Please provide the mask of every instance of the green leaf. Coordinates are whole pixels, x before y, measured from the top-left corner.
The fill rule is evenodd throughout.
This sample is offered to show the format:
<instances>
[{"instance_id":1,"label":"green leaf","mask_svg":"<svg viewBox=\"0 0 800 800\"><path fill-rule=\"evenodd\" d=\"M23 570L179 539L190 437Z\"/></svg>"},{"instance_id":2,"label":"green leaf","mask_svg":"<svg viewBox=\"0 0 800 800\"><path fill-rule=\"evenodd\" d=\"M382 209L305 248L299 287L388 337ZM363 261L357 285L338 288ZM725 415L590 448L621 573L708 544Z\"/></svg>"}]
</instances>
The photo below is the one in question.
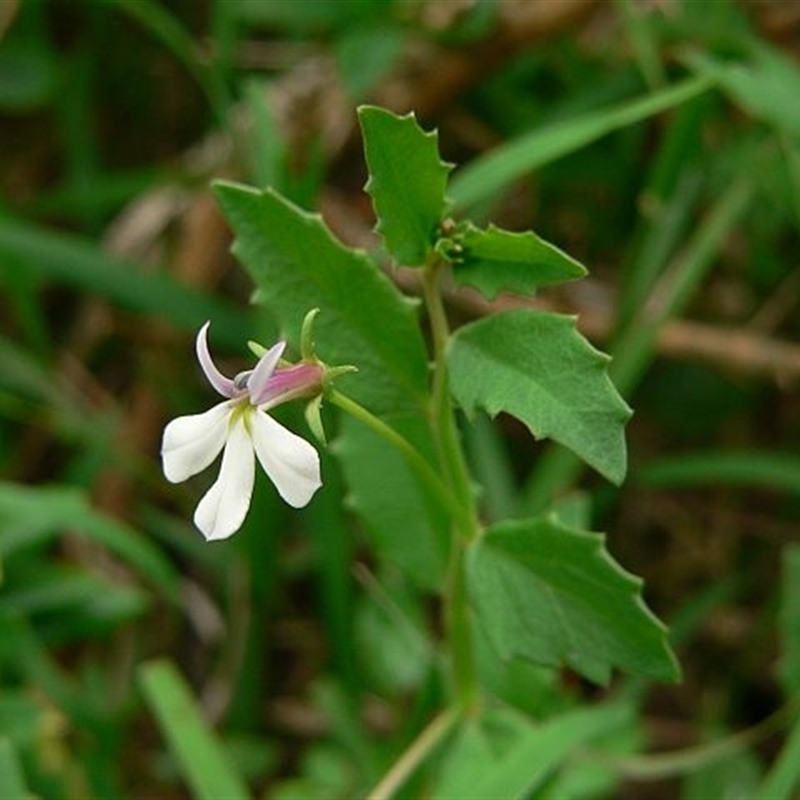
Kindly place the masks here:
<instances>
[{"instance_id":1,"label":"green leaf","mask_svg":"<svg viewBox=\"0 0 800 800\"><path fill-rule=\"evenodd\" d=\"M400 573L390 569L378 574L367 584L369 591L360 597L356 612L354 638L358 655L361 690L371 692L376 692L382 697L406 697L419 690L434 663L439 652L425 634L426 627L424 597L407 584Z\"/></svg>"},{"instance_id":2,"label":"green leaf","mask_svg":"<svg viewBox=\"0 0 800 800\"><path fill-rule=\"evenodd\" d=\"M506 706L486 708L481 715L468 717L458 731L444 755L433 798L479 797L474 790L478 783L497 770L502 757L534 729L533 722L518 711Z\"/></svg>"},{"instance_id":3,"label":"green leaf","mask_svg":"<svg viewBox=\"0 0 800 800\"><path fill-rule=\"evenodd\" d=\"M427 393L427 357L413 306L362 252L349 249L335 239L319 215L305 212L271 190L261 192L248 187L220 182L214 185L215 194L236 235L234 250L251 274L259 289L258 297L277 318L288 338L297 346L302 321L310 309L321 308L315 327L318 355L331 365L354 364L360 372L339 378L346 393L376 413L420 407Z\"/></svg>"},{"instance_id":4,"label":"green leaf","mask_svg":"<svg viewBox=\"0 0 800 800\"><path fill-rule=\"evenodd\" d=\"M545 241L531 231L521 233L506 231L491 225L485 231L468 224L463 234L458 235L454 239L463 250L453 262L453 277L458 284L473 286L491 300L502 290L524 294L533 294L538 287L583 277L588 272L581 264L555 246Z\"/></svg>"},{"instance_id":5,"label":"green leaf","mask_svg":"<svg viewBox=\"0 0 800 800\"><path fill-rule=\"evenodd\" d=\"M335 444L335 452L341 463L350 492L347 502L364 521L371 542L378 556L400 569L419 586L434 589L441 585L447 561L449 528L447 515L399 451L360 422L345 415L341 421L341 435ZM393 416L390 421L393 427L427 455L432 447L427 427L420 416L400 418Z\"/></svg>"},{"instance_id":6,"label":"green leaf","mask_svg":"<svg viewBox=\"0 0 800 800\"><path fill-rule=\"evenodd\" d=\"M501 523L489 529L468 553L467 574L470 596L486 634L502 658L519 656L547 666L558 667L565 664L592 680L606 685L614 667L660 680L677 680L679 670L666 641L665 628L644 605L641 596L642 581L621 568L606 552L603 535L570 529L550 517Z\"/></svg>"},{"instance_id":7,"label":"green leaf","mask_svg":"<svg viewBox=\"0 0 800 800\"><path fill-rule=\"evenodd\" d=\"M790 800L797 797L796 791L800 784L800 720L796 720L778 756L760 786L755 792L753 796L773 800Z\"/></svg>"},{"instance_id":8,"label":"green leaf","mask_svg":"<svg viewBox=\"0 0 800 800\"><path fill-rule=\"evenodd\" d=\"M461 731L451 751L445 758L442 778L433 795L438 800L457 797L484 798L528 798L545 783L570 755L589 741L616 731L631 722L633 715L630 708L622 705L606 705L595 708L570 711L537 726L509 709L491 710L478 720L469 720Z\"/></svg>"},{"instance_id":9,"label":"green leaf","mask_svg":"<svg viewBox=\"0 0 800 800\"><path fill-rule=\"evenodd\" d=\"M632 412L616 391L607 374L608 356L594 349L577 331L573 317L525 310L517 310L488 317L459 329L452 338L448 355L453 396L468 414L480 407L493 416L502 411L512 414L524 422L536 437L549 437L563 444L613 482L621 483L627 466L624 425Z\"/></svg>"},{"instance_id":10,"label":"green leaf","mask_svg":"<svg viewBox=\"0 0 800 800\"><path fill-rule=\"evenodd\" d=\"M741 747L731 751L726 755L705 761L701 758L700 763L691 767L682 783L681 800L709 800L709 798L742 798L761 798L761 800L779 800L775 795L759 792L759 784L762 778L763 769L760 758L753 749ZM724 737L732 737L736 735L729 730L720 730L719 725L714 725L713 730L714 737L724 742ZM708 747L713 747L713 743L709 743Z\"/></svg>"},{"instance_id":11,"label":"green leaf","mask_svg":"<svg viewBox=\"0 0 800 800\"><path fill-rule=\"evenodd\" d=\"M170 661L152 661L140 666L139 678L147 704L154 713L185 778L191 788L193 797L199 800L215 800L219 798L234 798L246 800L250 795L243 781L233 769L226 753L203 717L184 679Z\"/></svg>"},{"instance_id":12,"label":"green leaf","mask_svg":"<svg viewBox=\"0 0 800 800\"><path fill-rule=\"evenodd\" d=\"M9 800L32 800L36 796L28 791L23 774L21 762L11 741L5 737L0 737L0 796Z\"/></svg>"},{"instance_id":13,"label":"green leaf","mask_svg":"<svg viewBox=\"0 0 800 800\"><path fill-rule=\"evenodd\" d=\"M37 746L46 724L46 718L51 711L50 700L30 693L23 685L19 688L11 688L5 685L0 693L0 730L4 731L0 739L0 749L5 737L22 750ZM4 770L0 769L0 776L4 775ZM0 797L4 797L6 793L0 792Z\"/></svg>"},{"instance_id":14,"label":"green leaf","mask_svg":"<svg viewBox=\"0 0 800 800\"><path fill-rule=\"evenodd\" d=\"M372 106L361 106L358 111L364 139L365 153L370 176L365 188L372 197L378 222L376 230L383 236L388 251L399 264L414 266L425 264L438 235L438 228L446 207L445 193L450 166L440 160L436 132L425 133L417 123L413 113L400 117L386 110Z\"/></svg>"}]
</instances>

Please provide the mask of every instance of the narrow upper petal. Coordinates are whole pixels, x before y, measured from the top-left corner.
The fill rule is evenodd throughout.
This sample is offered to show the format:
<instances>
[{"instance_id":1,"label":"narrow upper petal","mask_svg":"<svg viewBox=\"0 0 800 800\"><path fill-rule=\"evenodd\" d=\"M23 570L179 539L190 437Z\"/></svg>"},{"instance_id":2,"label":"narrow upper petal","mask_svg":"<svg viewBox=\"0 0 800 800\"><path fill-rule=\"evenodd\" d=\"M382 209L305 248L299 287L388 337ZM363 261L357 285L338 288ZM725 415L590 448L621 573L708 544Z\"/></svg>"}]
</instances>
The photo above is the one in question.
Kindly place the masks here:
<instances>
[{"instance_id":1,"label":"narrow upper petal","mask_svg":"<svg viewBox=\"0 0 800 800\"><path fill-rule=\"evenodd\" d=\"M208 346L207 337L207 332L211 322L207 322L201 327L196 339L196 349L197 357L202 369L208 380L215 390L223 396L229 398L234 397L237 392L233 380L226 377L219 371L212 360Z\"/></svg>"},{"instance_id":2,"label":"narrow upper petal","mask_svg":"<svg viewBox=\"0 0 800 800\"><path fill-rule=\"evenodd\" d=\"M250 415L251 433L254 447L260 463L282 497L287 503L296 508L304 507L321 485L319 459L317 452L307 441L291 432L261 410Z\"/></svg>"},{"instance_id":3,"label":"narrow upper petal","mask_svg":"<svg viewBox=\"0 0 800 800\"><path fill-rule=\"evenodd\" d=\"M204 413L179 417L171 421L164 430L161 453L163 470L168 481L175 483L183 481L209 466L221 451L226 439L231 408L230 402L226 401L216 405Z\"/></svg>"},{"instance_id":4,"label":"narrow upper petal","mask_svg":"<svg viewBox=\"0 0 800 800\"><path fill-rule=\"evenodd\" d=\"M286 342L280 341L268 350L259 360L249 377L247 386L251 402L255 405L259 404L258 398L263 392L277 366L286 346Z\"/></svg>"},{"instance_id":5,"label":"narrow upper petal","mask_svg":"<svg viewBox=\"0 0 800 800\"><path fill-rule=\"evenodd\" d=\"M238 417L232 425L225 445L220 472L216 481L201 500L195 512L194 519L195 524L208 541L229 537L241 527L249 508L253 489L255 473L255 462L252 444L242 417Z\"/></svg>"}]
</instances>

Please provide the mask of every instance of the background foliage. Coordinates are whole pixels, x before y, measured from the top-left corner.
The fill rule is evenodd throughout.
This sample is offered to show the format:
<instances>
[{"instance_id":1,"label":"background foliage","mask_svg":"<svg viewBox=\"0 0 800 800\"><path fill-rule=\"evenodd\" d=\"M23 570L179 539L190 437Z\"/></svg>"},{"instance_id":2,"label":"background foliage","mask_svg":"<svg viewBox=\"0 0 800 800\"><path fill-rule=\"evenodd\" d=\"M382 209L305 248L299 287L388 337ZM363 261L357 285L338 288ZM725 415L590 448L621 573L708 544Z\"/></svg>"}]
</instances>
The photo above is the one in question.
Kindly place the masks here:
<instances>
[{"instance_id":1,"label":"background foliage","mask_svg":"<svg viewBox=\"0 0 800 800\"><path fill-rule=\"evenodd\" d=\"M452 214L540 233L589 267L589 279L538 294L534 306L577 315L580 330L614 356L611 373L635 414L627 429L630 472L620 489L580 470L570 453L536 444L523 426L480 418L467 443L484 491L485 519L528 515L558 501L561 516L607 532L615 559L646 580L646 600L668 624L685 674L679 686L618 679L602 692L574 676L513 661L490 677L496 693L544 723L506 712L462 732L440 767L439 796L479 789L488 796L791 797L798 783L800 728L795 700L800 684L800 393L798 230L800 219L800 80L795 49L800 20L792 4L775 1L556 2L280 0L4 2L0 4L0 647L0 796L82 797L267 796L351 797L371 788L438 705L428 591L438 579L445 556L434 548L424 557L384 531L420 529L418 510L373 503L381 473L405 480L392 463L370 465L376 444L366 432L349 432L341 477L332 458L323 466L327 486L304 515L290 513L263 484L244 530L227 543L206 547L188 520L204 480L176 488L162 479L157 453L163 422L209 402L191 354L191 335L207 317L213 319L214 343L233 366L242 362L247 337L270 342L281 323L253 310L250 280L229 253L230 235L209 188L213 178L275 187L301 207L322 213L337 237L377 254L355 109L363 101L415 113L458 169L451 175ZM514 295L480 302L467 286L447 295L452 320L491 326L493 311L522 304ZM466 758L500 761L503 735L523 743L488 783L460 768ZM398 357L403 392L391 376L367 398L394 408L420 378ZM580 736L604 738L605 754L574 755ZM412 273L391 275L411 296L420 290ZM268 207L276 226L284 223L276 198ZM503 527L490 547L509 546ZM416 576L401 581L398 562Z\"/></svg>"}]
</instances>

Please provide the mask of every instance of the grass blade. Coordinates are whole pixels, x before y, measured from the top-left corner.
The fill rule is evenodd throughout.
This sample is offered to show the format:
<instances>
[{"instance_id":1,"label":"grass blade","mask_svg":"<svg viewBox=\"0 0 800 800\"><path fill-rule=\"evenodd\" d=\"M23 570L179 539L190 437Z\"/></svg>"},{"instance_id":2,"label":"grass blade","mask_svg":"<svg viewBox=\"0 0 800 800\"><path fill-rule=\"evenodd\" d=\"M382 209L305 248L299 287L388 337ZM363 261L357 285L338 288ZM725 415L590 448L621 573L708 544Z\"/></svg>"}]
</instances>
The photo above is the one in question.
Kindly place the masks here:
<instances>
[{"instance_id":1,"label":"grass blade","mask_svg":"<svg viewBox=\"0 0 800 800\"><path fill-rule=\"evenodd\" d=\"M717 483L732 486L762 486L769 489L782 490L800 496L800 458L786 454L771 452L738 451L720 452L709 451L682 455L659 460L643 468L638 476L645 482L665 486L700 486Z\"/></svg>"},{"instance_id":2,"label":"grass blade","mask_svg":"<svg viewBox=\"0 0 800 800\"><path fill-rule=\"evenodd\" d=\"M756 797L762 800L790 800L797 795L792 792L800 783L800 719L794 725L791 732L778 757L757 792Z\"/></svg>"},{"instance_id":3,"label":"grass blade","mask_svg":"<svg viewBox=\"0 0 800 800\"><path fill-rule=\"evenodd\" d=\"M172 663L167 661L151 661L141 667L139 673L140 682L148 705L154 713L194 797L200 800L217 800L224 798L242 800L251 796L241 777L233 769L224 750L202 715L185 681Z\"/></svg>"},{"instance_id":4,"label":"grass blade","mask_svg":"<svg viewBox=\"0 0 800 800\"><path fill-rule=\"evenodd\" d=\"M164 273L145 273L130 263L110 256L90 241L79 236L57 232L17 219L5 216L0 218L0 252L22 260L31 274L58 281L85 292L102 296L115 303L141 313L162 316L179 326L194 330L208 319L213 319L220 338L226 345L237 346L253 336L248 315L226 303L186 286Z\"/></svg>"},{"instance_id":5,"label":"grass blade","mask_svg":"<svg viewBox=\"0 0 800 800\"><path fill-rule=\"evenodd\" d=\"M497 194L518 178L573 151L581 148L613 131L636 123L683 103L712 88L716 81L710 74L699 78L692 78L656 93L626 103L611 109L591 113L569 121L556 123L543 129L536 129L476 159L455 174L448 188L448 193L460 213L473 207L480 201Z\"/></svg>"}]
</instances>

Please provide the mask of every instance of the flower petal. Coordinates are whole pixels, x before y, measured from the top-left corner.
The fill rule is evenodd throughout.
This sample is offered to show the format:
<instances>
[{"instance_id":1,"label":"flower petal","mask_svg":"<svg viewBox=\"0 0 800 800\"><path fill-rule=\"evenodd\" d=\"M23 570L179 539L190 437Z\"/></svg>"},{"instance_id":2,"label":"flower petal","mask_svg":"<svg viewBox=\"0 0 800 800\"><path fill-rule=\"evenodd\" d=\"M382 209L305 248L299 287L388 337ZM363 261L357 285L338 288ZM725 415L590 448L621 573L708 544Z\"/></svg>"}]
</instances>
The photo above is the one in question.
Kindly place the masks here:
<instances>
[{"instance_id":1,"label":"flower petal","mask_svg":"<svg viewBox=\"0 0 800 800\"><path fill-rule=\"evenodd\" d=\"M264 391L285 349L286 343L282 341L277 343L271 348L260 358L248 380L248 391L252 405L258 405L260 396Z\"/></svg>"},{"instance_id":2,"label":"flower petal","mask_svg":"<svg viewBox=\"0 0 800 800\"><path fill-rule=\"evenodd\" d=\"M310 364L302 363L293 366L279 369L273 373L257 395L251 390L251 401L254 405L261 406L265 411L291 399L298 397L309 396L322 391L323 368L317 364Z\"/></svg>"},{"instance_id":3,"label":"flower petal","mask_svg":"<svg viewBox=\"0 0 800 800\"><path fill-rule=\"evenodd\" d=\"M171 421L164 430L161 453L163 470L168 481L178 483L200 472L212 463L222 449L228 432L228 422L231 411L230 401L225 401L200 414L179 417Z\"/></svg>"},{"instance_id":4,"label":"flower petal","mask_svg":"<svg viewBox=\"0 0 800 800\"><path fill-rule=\"evenodd\" d=\"M201 327L196 339L196 351L198 360L203 371L209 382L216 391L224 397L231 398L237 393L234 385L234 381L225 376L218 370L213 361L210 354L207 341L207 332L210 325L209 320Z\"/></svg>"},{"instance_id":5,"label":"flower petal","mask_svg":"<svg viewBox=\"0 0 800 800\"><path fill-rule=\"evenodd\" d=\"M194 523L208 541L226 538L236 532L242 524L249 508L255 477L255 462L252 443L245 427L243 418L239 417L231 427L225 447L218 478L201 500L194 514Z\"/></svg>"},{"instance_id":6,"label":"flower petal","mask_svg":"<svg viewBox=\"0 0 800 800\"><path fill-rule=\"evenodd\" d=\"M307 441L291 432L262 411L257 411L250 416L252 440L259 461L281 496L288 504L296 508L305 506L321 484L318 452Z\"/></svg>"}]
</instances>

